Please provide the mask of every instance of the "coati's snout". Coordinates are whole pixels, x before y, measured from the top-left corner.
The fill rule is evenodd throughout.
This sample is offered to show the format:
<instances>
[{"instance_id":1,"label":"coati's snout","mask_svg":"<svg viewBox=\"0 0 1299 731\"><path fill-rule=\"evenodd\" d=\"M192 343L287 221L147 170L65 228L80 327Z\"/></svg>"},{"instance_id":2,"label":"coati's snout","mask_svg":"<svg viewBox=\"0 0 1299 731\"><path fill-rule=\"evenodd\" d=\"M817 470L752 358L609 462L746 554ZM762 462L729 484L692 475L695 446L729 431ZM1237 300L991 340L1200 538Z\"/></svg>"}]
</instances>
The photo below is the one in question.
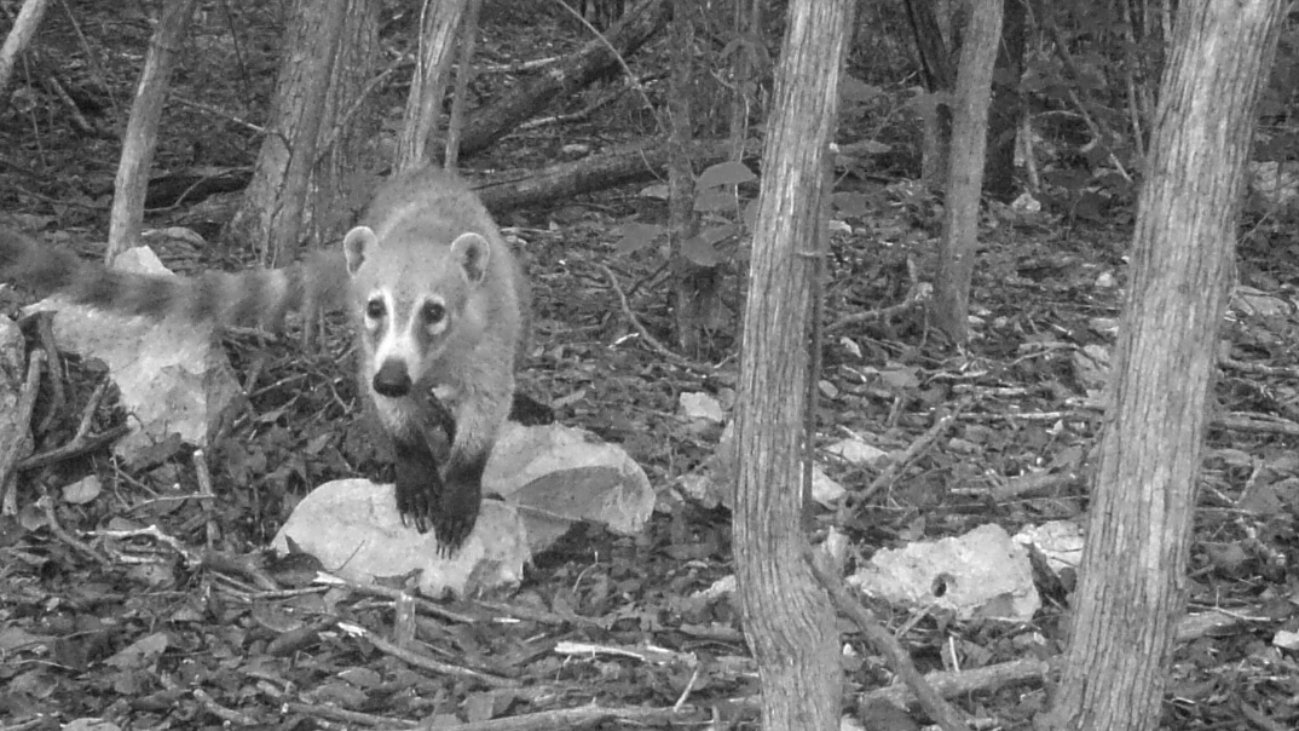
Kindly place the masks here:
<instances>
[{"instance_id":1,"label":"coati's snout","mask_svg":"<svg viewBox=\"0 0 1299 731\"><path fill-rule=\"evenodd\" d=\"M380 395L390 398L399 398L407 396L410 392L412 387L412 381L406 363L400 359L390 358L384 361L372 380L373 389Z\"/></svg>"}]
</instances>

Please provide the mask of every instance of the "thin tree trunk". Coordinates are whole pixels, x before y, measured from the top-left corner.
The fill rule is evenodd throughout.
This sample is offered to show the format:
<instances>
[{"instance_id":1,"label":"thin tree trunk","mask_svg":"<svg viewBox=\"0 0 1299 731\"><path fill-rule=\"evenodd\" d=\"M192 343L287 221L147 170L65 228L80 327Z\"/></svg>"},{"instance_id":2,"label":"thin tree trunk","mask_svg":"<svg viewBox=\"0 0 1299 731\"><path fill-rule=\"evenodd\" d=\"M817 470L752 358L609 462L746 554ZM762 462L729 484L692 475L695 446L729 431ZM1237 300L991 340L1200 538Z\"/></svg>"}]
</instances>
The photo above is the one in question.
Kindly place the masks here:
<instances>
[{"instance_id":1,"label":"thin tree trunk","mask_svg":"<svg viewBox=\"0 0 1299 731\"><path fill-rule=\"evenodd\" d=\"M0 49L0 103L4 103L8 98L14 70L18 56L26 49L37 30L48 6L50 0L25 0L3 45Z\"/></svg>"},{"instance_id":2,"label":"thin tree trunk","mask_svg":"<svg viewBox=\"0 0 1299 731\"><path fill-rule=\"evenodd\" d=\"M138 242L141 229L150 168L157 143L158 129L167 93L173 59L186 33L196 0L176 0L164 4L148 50L123 140L123 147L116 178L106 259L110 263L121 253Z\"/></svg>"},{"instance_id":3,"label":"thin tree trunk","mask_svg":"<svg viewBox=\"0 0 1299 731\"><path fill-rule=\"evenodd\" d=\"M354 221L356 211L360 210L373 192L373 181L357 173L366 152L374 152L380 118L376 104L364 97L367 85L373 79L378 53L378 17L379 3L374 0L347 0L347 8L319 131L311 193L310 213L306 217L312 227L308 239L319 242L338 241Z\"/></svg>"},{"instance_id":4,"label":"thin tree trunk","mask_svg":"<svg viewBox=\"0 0 1299 731\"><path fill-rule=\"evenodd\" d=\"M855 0L792 0L776 81L773 112L770 119L743 334L736 430L738 488L734 518L737 577L746 637L758 663L762 689L762 727L768 731L828 731L839 728L843 682L834 612L803 558L809 546L801 522L804 506L801 461L807 435L803 429L809 380L808 349L810 297L819 296L814 278L817 264L805 245L824 229L828 196L826 162L837 113L837 89Z\"/></svg>"},{"instance_id":5,"label":"thin tree trunk","mask_svg":"<svg viewBox=\"0 0 1299 731\"><path fill-rule=\"evenodd\" d=\"M988 152L986 161L984 190L990 195L1004 202L1010 202L1015 195L1014 158L1016 146L1016 135L1023 112L1023 98L1020 90L1027 33L1027 0L1005 0L1004 17L993 82L993 94L989 117Z\"/></svg>"},{"instance_id":6,"label":"thin tree trunk","mask_svg":"<svg viewBox=\"0 0 1299 731\"><path fill-rule=\"evenodd\" d=\"M684 243L697 233L697 221L694 210L694 173L688 149L693 137L694 16L691 11L697 4L692 0L672 0L673 10L669 25L671 54L667 114L669 161L669 257L673 274L671 300L677 346L687 353L698 358L703 341L704 317L708 301L716 298L716 267L704 267L689 261L682 252Z\"/></svg>"},{"instance_id":7,"label":"thin tree trunk","mask_svg":"<svg viewBox=\"0 0 1299 731\"><path fill-rule=\"evenodd\" d=\"M953 92L956 85L957 70L952 60L953 51L945 41L935 10L933 0L905 0L905 5L916 42L927 90L932 93ZM922 155L922 181L934 191L944 184L947 171L952 129L952 110L948 104L936 104L923 113L924 137Z\"/></svg>"},{"instance_id":8,"label":"thin tree trunk","mask_svg":"<svg viewBox=\"0 0 1299 731\"><path fill-rule=\"evenodd\" d=\"M420 57L412 79L395 160L396 170L402 171L422 166L427 162L426 148L431 134L437 126L455 47L455 40L468 0L425 0L420 41Z\"/></svg>"},{"instance_id":9,"label":"thin tree trunk","mask_svg":"<svg viewBox=\"0 0 1299 731\"><path fill-rule=\"evenodd\" d=\"M1002 0L975 0L963 41L953 113L953 130L939 268L936 280L935 319L937 325L955 344L962 345L968 340L968 303L978 231L978 213L982 188L992 76L997 48L1001 34Z\"/></svg>"},{"instance_id":10,"label":"thin tree trunk","mask_svg":"<svg viewBox=\"0 0 1299 731\"><path fill-rule=\"evenodd\" d=\"M456 74L451 116L448 123L444 160L445 168L454 169L458 166L460 146L466 115L468 85L473 73L472 63L477 39L478 26L482 0L467 0L468 5L461 35L461 50L460 59Z\"/></svg>"},{"instance_id":11,"label":"thin tree trunk","mask_svg":"<svg viewBox=\"0 0 1299 731\"><path fill-rule=\"evenodd\" d=\"M756 96L756 84L751 70L757 65L753 62L756 52L748 41L736 47L732 60L732 77L731 104L729 122L729 134L733 146L731 160L739 162L743 154L752 109ZM736 39L754 38L761 28L762 6L760 0L735 0L732 33Z\"/></svg>"},{"instance_id":12,"label":"thin tree trunk","mask_svg":"<svg viewBox=\"0 0 1299 731\"><path fill-rule=\"evenodd\" d=\"M1165 71L1134 236L1132 277L1117 346L1110 401L1095 474L1086 543L1071 619L1071 638L1055 703L1044 727L1059 730L1148 731L1159 727L1166 672L1177 620L1184 607L1188 556L1209 389L1216 369L1217 337L1230 283L1245 167L1249 159L1255 110L1275 50L1283 4L1280 0L1210 0L1180 5L1169 66Z\"/></svg>"}]
</instances>

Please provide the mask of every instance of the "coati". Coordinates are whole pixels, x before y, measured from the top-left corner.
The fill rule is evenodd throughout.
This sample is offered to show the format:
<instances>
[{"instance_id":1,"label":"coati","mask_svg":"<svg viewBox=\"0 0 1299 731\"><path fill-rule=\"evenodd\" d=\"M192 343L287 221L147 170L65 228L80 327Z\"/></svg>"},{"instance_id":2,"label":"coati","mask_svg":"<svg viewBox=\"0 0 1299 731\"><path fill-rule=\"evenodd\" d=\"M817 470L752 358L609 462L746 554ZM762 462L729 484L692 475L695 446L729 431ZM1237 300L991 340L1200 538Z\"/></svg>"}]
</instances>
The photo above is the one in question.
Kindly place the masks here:
<instances>
[{"instance_id":1,"label":"coati","mask_svg":"<svg viewBox=\"0 0 1299 731\"><path fill-rule=\"evenodd\" d=\"M433 528L443 554L453 553L472 531L480 508L482 475L500 427L514 408L534 421L547 420L547 408L515 396L514 372L525 350L530 296L527 280L482 203L459 177L433 167L396 175L380 186L356 227L346 234L341 249L319 253L286 268L229 274L209 273L190 278L127 273L84 262L70 251L46 247L16 232L0 229L0 277L41 292L58 291L76 303L119 313L159 318L174 314L219 325L249 325L278 328L290 310L313 316L319 310L346 308L351 314L357 343L358 389L394 449L397 506L402 518L423 532Z\"/></svg>"},{"instance_id":2,"label":"coati","mask_svg":"<svg viewBox=\"0 0 1299 731\"><path fill-rule=\"evenodd\" d=\"M343 245L359 351L359 383L395 450L397 509L423 532L432 526L443 549L453 550L470 534L480 508L482 475L500 427L511 411L515 369L525 350L530 295L527 281L481 202L462 182L442 171L428 168L397 177L379 189L357 226L346 234ZM430 390L450 412L454 428L448 458L440 460L430 439Z\"/></svg>"}]
</instances>

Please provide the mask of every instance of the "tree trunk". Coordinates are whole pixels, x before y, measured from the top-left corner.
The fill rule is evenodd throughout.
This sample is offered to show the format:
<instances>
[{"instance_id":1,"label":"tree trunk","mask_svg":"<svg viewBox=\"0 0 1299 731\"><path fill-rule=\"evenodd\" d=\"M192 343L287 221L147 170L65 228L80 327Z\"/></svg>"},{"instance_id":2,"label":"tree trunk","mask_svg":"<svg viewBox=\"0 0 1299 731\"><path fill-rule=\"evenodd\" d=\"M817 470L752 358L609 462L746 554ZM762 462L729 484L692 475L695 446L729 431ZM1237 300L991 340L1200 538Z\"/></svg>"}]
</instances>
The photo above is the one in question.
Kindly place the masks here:
<instances>
[{"instance_id":1,"label":"tree trunk","mask_svg":"<svg viewBox=\"0 0 1299 731\"><path fill-rule=\"evenodd\" d=\"M1256 103L1268 74L1283 5L1279 0L1209 0L1180 6L1169 65L1165 72L1134 237L1132 278L1116 351L1111 398L1100 446L1087 534L1059 691L1045 727L1055 729L1149 730L1158 728L1166 670L1176 622L1184 606L1186 569L1206 413L1206 397L1215 372L1217 337L1230 281L1245 166L1249 158Z\"/></svg>"},{"instance_id":2,"label":"tree trunk","mask_svg":"<svg viewBox=\"0 0 1299 731\"><path fill-rule=\"evenodd\" d=\"M456 31L460 28L467 0L424 0L419 59L412 79L395 160L395 170L402 171L422 166L427 163L426 147L437 127L452 59L454 55Z\"/></svg>"},{"instance_id":3,"label":"tree trunk","mask_svg":"<svg viewBox=\"0 0 1299 731\"><path fill-rule=\"evenodd\" d=\"M122 153L116 178L106 259L110 263L120 254L138 242L143 220L143 211L152 159L157 145L158 129L165 103L173 60L188 27L195 0L176 0L163 6L158 24L153 33L124 136Z\"/></svg>"},{"instance_id":4,"label":"tree trunk","mask_svg":"<svg viewBox=\"0 0 1299 731\"><path fill-rule=\"evenodd\" d=\"M905 0L906 8L915 39L927 90L931 93L951 93L955 90L957 71L952 60L953 51L944 40L935 10L935 0ZM932 105L932 111L924 112L924 138L922 156L922 179L932 190L944 185L947 172L952 128L951 109L947 103Z\"/></svg>"},{"instance_id":5,"label":"tree trunk","mask_svg":"<svg viewBox=\"0 0 1299 731\"><path fill-rule=\"evenodd\" d=\"M356 174L366 153L375 151L375 142L381 119L376 105L363 95L373 76L379 52L378 37L379 3L369 0L346 0L347 8L319 130L313 181L310 185L312 199L310 212L305 218L311 229L305 238L317 242L339 241L373 192L373 179Z\"/></svg>"},{"instance_id":6,"label":"tree trunk","mask_svg":"<svg viewBox=\"0 0 1299 731\"><path fill-rule=\"evenodd\" d=\"M682 253L684 243L697 233L697 219L694 208L694 172L688 148L693 138L693 123L694 19L690 11L697 4L692 0L672 0L672 18L669 24L670 74L667 108L669 163L669 258L673 276L671 298L675 336L678 347L693 357L699 357L704 340L705 317L711 301L717 299L716 267L706 267L693 263Z\"/></svg>"},{"instance_id":7,"label":"tree trunk","mask_svg":"<svg viewBox=\"0 0 1299 731\"><path fill-rule=\"evenodd\" d=\"M757 104L759 79L756 71L759 67L758 52L754 44L761 35L764 3L760 0L735 0L732 34L737 39L754 39L739 44L733 53L732 62L732 86L730 100L729 134L733 144L731 160L738 162L743 156L753 110Z\"/></svg>"},{"instance_id":8,"label":"tree trunk","mask_svg":"<svg viewBox=\"0 0 1299 731\"><path fill-rule=\"evenodd\" d=\"M247 240L257 246L262 263L268 265L292 259L299 245L311 177L317 157L317 144L339 39L342 35L348 0L295 0L277 84L276 97L269 134L263 139L253 178L229 227L228 238Z\"/></svg>"},{"instance_id":9,"label":"tree trunk","mask_svg":"<svg viewBox=\"0 0 1299 731\"><path fill-rule=\"evenodd\" d=\"M1023 112L1023 105L1020 84L1023 74L1023 60L1026 48L1027 19L1026 0L1005 0L1004 17L993 82L993 94L989 117L988 152L986 161L984 191L1002 202L1010 202L1015 196L1014 160L1016 145L1016 135Z\"/></svg>"},{"instance_id":10,"label":"tree trunk","mask_svg":"<svg viewBox=\"0 0 1299 731\"><path fill-rule=\"evenodd\" d=\"M0 50L0 104L7 104L14 66L19 55L26 49L37 30L48 6L50 0L25 0Z\"/></svg>"},{"instance_id":11,"label":"tree trunk","mask_svg":"<svg viewBox=\"0 0 1299 731\"><path fill-rule=\"evenodd\" d=\"M936 294L934 314L937 327L955 344L964 345L968 339L968 300L977 241L979 204L981 196L993 67L1001 34L1002 0L975 0L963 43L953 113L954 121L939 267L935 286Z\"/></svg>"},{"instance_id":12,"label":"tree trunk","mask_svg":"<svg viewBox=\"0 0 1299 731\"><path fill-rule=\"evenodd\" d=\"M465 122L468 86L473 73L472 63L476 44L482 0L467 0L466 14L461 32L460 59L456 73L451 115L448 122L444 158L444 167L454 170L458 167L460 144Z\"/></svg>"},{"instance_id":13,"label":"tree trunk","mask_svg":"<svg viewBox=\"0 0 1299 731\"><path fill-rule=\"evenodd\" d=\"M776 81L773 112L769 120L764 169L743 332L739 394L736 423L738 487L734 517L737 577L746 637L758 664L762 688L762 727L768 731L828 731L839 728L843 681L834 613L803 558L809 547L801 522L804 505L801 462L805 445L804 421L809 380L808 347L810 297L819 296L814 279L817 263L806 242L815 241L826 225L828 148L837 115L838 83L855 0L792 0Z\"/></svg>"}]
</instances>

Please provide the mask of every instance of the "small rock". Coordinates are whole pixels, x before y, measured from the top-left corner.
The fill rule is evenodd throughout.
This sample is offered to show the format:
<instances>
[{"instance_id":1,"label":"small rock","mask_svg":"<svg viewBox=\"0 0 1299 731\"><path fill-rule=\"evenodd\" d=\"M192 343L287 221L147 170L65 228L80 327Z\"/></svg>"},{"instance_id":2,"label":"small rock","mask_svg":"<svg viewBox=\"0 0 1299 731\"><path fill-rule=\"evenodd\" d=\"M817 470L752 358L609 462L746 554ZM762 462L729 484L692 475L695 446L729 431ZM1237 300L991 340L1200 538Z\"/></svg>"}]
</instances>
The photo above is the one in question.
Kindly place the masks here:
<instances>
[{"instance_id":1,"label":"small rock","mask_svg":"<svg viewBox=\"0 0 1299 731\"><path fill-rule=\"evenodd\" d=\"M679 395L680 414L687 419L703 419L718 425L726 420L725 413L719 401L710 394L699 392L684 392Z\"/></svg>"},{"instance_id":2,"label":"small rock","mask_svg":"<svg viewBox=\"0 0 1299 731\"><path fill-rule=\"evenodd\" d=\"M847 438L829 445L825 451L855 465L867 465L881 458L886 457L888 453L859 439L853 438Z\"/></svg>"},{"instance_id":3,"label":"small rock","mask_svg":"<svg viewBox=\"0 0 1299 731\"><path fill-rule=\"evenodd\" d=\"M1031 565L1026 549L1014 542L1001 526L988 523L961 536L911 544L901 548L878 551L864 567L848 579L849 583L894 604L949 609L965 620L979 614L1028 621L1042 604L1033 582ZM987 607L996 607L996 612L989 612Z\"/></svg>"}]
</instances>

